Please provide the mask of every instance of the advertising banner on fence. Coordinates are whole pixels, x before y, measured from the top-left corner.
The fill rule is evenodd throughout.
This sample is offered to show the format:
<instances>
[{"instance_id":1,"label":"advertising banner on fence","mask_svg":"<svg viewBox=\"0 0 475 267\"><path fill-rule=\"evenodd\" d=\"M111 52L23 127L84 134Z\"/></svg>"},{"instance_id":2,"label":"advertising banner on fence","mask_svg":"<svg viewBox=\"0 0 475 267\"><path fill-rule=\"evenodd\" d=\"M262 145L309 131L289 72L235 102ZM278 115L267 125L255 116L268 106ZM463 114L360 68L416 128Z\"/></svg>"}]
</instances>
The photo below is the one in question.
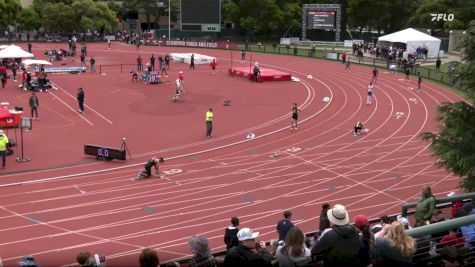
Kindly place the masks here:
<instances>
[{"instance_id":1,"label":"advertising banner on fence","mask_svg":"<svg viewBox=\"0 0 475 267\"><path fill-rule=\"evenodd\" d=\"M163 40L158 42L159 45L164 46L177 46L192 47L209 48L230 49L237 49L237 44L235 43L230 42L226 41L215 42L203 41L192 41L172 40Z\"/></svg>"}]
</instances>

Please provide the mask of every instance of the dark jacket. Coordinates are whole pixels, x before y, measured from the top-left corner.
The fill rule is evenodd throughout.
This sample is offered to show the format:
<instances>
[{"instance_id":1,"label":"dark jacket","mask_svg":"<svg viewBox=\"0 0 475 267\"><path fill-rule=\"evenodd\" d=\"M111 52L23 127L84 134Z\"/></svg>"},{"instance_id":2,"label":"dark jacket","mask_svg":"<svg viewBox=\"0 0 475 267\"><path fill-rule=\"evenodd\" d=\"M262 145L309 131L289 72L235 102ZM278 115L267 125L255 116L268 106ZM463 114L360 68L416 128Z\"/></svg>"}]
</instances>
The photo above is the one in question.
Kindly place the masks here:
<instances>
[{"instance_id":1,"label":"dark jacket","mask_svg":"<svg viewBox=\"0 0 475 267\"><path fill-rule=\"evenodd\" d=\"M231 248L239 245L239 241L237 237L237 234L239 230L237 227L229 226L229 227L225 229L224 239L224 243L227 245L227 249L229 249Z\"/></svg>"},{"instance_id":2,"label":"dark jacket","mask_svg":"<svg viewBox=\"0 0 475 267\"><path fill-rule=\"evenodd\" d=\"M359 251L362 246L362 240L357 229L352 225L346 225L342 226L334 225L331 230L324 234L319 241L312 249L312 255L318 259L316 260L323 258L324 266L362 266L359 255Z\"/></svg>"},{"instance_id":3,"label":"dark jacket","mask_svg":"<svg viewBox=\"0 0 475 267\"><path fill-rule=\"evenodd\" d=\"M39 101L37 96L32 95L29 100L29 106L32 107L38 107L39 105Z\"/></svg>"},{"instance_id":4,"label":"dark jacket","mask_svg":"<svg viewBox=\"0 0 475 267\"><path fill-rule=\"evenodd\" d=\"M241 244L239 246L231 248L227 253L224 262L224 267L271 267L272 256L267 252L263 251L256 253L250 249Z\"/></svg>"},{"instance_id":5,"label":"dark jacket","mask_svg":"<svg viewBox=\"0 0 475 267\"><path fill-rule=\"evenodd\" d=\"M81 92L78 92L77 96L77 100L80 102L84 102L85 96L84 91L79 91Z\"/></svg>"}]
</instances>

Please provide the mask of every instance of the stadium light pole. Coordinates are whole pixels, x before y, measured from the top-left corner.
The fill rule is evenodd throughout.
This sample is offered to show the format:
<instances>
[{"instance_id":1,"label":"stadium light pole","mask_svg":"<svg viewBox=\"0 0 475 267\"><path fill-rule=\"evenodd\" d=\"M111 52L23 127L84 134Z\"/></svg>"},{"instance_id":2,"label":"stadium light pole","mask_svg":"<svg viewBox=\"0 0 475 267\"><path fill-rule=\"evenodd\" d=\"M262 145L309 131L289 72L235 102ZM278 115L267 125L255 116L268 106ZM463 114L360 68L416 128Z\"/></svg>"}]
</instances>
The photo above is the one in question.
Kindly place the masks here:
<instances>
[{"instance_id":1,"label":"stadium light pole","mask_svg":"<svg viewBox=\"0 0 475 267\"><path fill-rule=\"evenodd\" d=\"M171 4L170 6L171 0L168 0L168 40L171 40Z\"/></svg>"}]
</instances>

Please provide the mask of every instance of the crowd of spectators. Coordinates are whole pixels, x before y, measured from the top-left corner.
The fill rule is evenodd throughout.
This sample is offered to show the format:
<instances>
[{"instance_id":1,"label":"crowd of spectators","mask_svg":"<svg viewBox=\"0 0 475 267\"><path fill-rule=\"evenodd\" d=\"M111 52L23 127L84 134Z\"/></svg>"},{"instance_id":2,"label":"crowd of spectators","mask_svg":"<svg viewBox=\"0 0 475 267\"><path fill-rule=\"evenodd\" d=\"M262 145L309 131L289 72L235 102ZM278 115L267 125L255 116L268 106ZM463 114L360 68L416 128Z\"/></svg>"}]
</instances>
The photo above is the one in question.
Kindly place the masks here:
<instances>
[{"instance_id":1,"label":"crowd of spectators","mask_svg":"<svg viewBox=\"0 0 475 267\"><path fill-rule=\"evenodd\" d=\"M240 222L238 217L232 217L230 226L225 228L223 240L227 250L225 256L213 257L208 240L205 236L191 236L188 241L192 256L184 266L199 267L278 266L285 267L336 266L399 266L413 266L416 262L418 266L445 266L444 261L465 265L466 259L461 256L474 248L475 225L468 225L445 232L414 238L407 235L406 230L429 224L436 224L447 220L442 211L436 208L436 201L429 186L424 186L415 211L413 228L407 218L402 216L392 217L385 215L381 216L378 222L371 226L367 217L362 214L356 215L351 221L346 207L336 203L332 208L329 203L323 203L320 215L318 230L312 238L305 237L301 229L292 222L292 212L287 210L283 214L283 218L277 222L276 229L277 240L271 240L269 244L258 240L260 233L247 227L239 229ZM143 267L155 267L160 265L159 256L154 249L144 248L138 258L138 266ZM452 218L475 214L475 198L471 202L465 203L458 201L453 202L450 214ZM80 252L77 257L77 263L81 266L101 266L96 254L94 258L89 252ZM24 257L18 264L22 266L39 266L31 254ZM165 266L180 266L179 262L168 262Z\"/></svg>"}]
</instances>

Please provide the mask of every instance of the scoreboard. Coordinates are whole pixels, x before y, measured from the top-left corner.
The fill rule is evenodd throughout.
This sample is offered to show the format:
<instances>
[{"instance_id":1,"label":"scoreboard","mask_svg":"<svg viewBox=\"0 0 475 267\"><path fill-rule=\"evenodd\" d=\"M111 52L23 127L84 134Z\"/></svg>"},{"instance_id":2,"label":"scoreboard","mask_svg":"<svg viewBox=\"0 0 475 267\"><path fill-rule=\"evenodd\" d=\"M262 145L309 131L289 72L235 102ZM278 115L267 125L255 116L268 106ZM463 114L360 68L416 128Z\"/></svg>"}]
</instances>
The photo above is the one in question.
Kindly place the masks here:
<instances>
[{"instance_id":1,"label":"scoreboard","mask_svg":"<svg viewBox=\"0 0 475 267\"><path fill-rule=\"evenodd\" d=\"M185 31L200 31L221 32L221 0L180 0L181 6L180 10L181 14L181 29Z\"/></svg>"},{"instance_id":2,"label":"scoreboard","mask_svg":"<svg viewBox=\"0 0 475 267\"><path fill-rule=\"evenodd\" d=\"M307 28L310 29L335 29L336 27L336 11L308 11L307 14Z\"/></svg>"}]
</instances>

